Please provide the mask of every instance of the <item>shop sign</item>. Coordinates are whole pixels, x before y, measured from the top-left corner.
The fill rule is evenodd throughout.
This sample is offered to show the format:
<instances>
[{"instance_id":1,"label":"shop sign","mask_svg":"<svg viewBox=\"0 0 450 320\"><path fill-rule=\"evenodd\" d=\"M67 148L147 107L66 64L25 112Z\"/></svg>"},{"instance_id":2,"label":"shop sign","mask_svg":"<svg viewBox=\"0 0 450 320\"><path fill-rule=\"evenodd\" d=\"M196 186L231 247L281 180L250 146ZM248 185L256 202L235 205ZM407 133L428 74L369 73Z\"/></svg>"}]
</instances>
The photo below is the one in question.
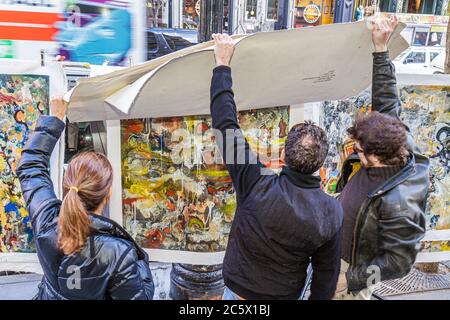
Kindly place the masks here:
<instances>
[{"instance_id":1,"label":"shop sign","mask_svg":"<svg viewBox=\"0 0 450 320\"><path fill-rule=\"evenodd\" d=\"M412 14L398 13L394 14L396 15L399 21L408 24L447 24L449 19L449 16L433 15ZM391 13L386 13L382 12L380 16L390 18L393 14Z\"/></svg>"},{"instance_id":2,"label":"shop sign","mask_svg":"<svg viewBox=\"0 0 450 320\"><path fill-rule=\"evenodd\" d=\"M319 19L321 15L321 11L320 7L314 4L309 4L311 5L306 6L303 12L303 15L304 19L306 22L311 24L316 23Z\"/></svg>"}]
</instances>

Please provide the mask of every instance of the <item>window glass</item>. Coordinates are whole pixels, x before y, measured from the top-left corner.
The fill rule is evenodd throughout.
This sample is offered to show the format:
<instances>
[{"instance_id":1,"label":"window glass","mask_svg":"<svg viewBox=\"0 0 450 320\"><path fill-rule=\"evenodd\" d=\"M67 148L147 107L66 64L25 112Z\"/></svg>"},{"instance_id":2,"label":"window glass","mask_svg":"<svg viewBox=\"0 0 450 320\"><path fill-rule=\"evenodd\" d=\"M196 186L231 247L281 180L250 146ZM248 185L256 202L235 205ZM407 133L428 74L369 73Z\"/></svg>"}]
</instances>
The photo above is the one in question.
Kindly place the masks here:
<instances>
[{"instance_id":1,"label":"window glass","mask_svg":"<svg viewBox=\"0 0 450 320\"><path fill-rule=\"evenodd\" d=\"M183 0L183 7L182 24L184 29L198 29L199 22L200 8L200 0Z\"/></svg>"},{"instance_id":2,"label":"window glass","mask_svg":"<svg viewBox=\"0 0 450 320\"><path fill-rule=\"evenodd\" d=\"M246 9L245 16L247 20L254 19L256 19L258 6L257 4L258 0L246 0Z\"/></svg>"},{"instance_id":3,"label":"window glass","mask_svg":"<svg viewBox=\"0 0 450 320\"><path fill-rule=\"evenodd\" d=\"M169 16L168 7L168 0L146 0L147 20L147 24L148 28L168 28L168 14Z\"/></svg>"},{"instance_id":4,"label":"window glass","mask_svg":"<svg viewBox=\"0 0 450 320\"><path fill-rule=\"evenodd\" d=\"M434 60L440 53L441 52L438 51L434 52L430 52L430 62Z\"/></svg>"},{"instance_id":5,"label":"window glass","mask_svg":"<svg viewBox=\"0 0 450 320\"><path fill-rule=\"evenodd\" d=\"M277 20L278 18L278 0L268 0L267 3L267 19L270 20Z\"/></svg>"},{"instance_id":6,"label":"window glass","mask_svg":"<svg viewBox=\"0 0 450 320\"><path fill-rule=\"evenodd\" d=\"M407 57L404 62L406 64L412 64L421 63L425 63L426 59L425 54L425 52L421 52L413 51Z\"/></svg>"},{"instance_id":7,"label":"window glass","mask_svg":"<svg viewBox=\"0 0 450 320\"><path fill-rule=\"evenodd\" d=\"M158 47L156 36L153 32L149 32L147 33L148 51L153 52L157 51Z\"/></svg>"},{"instance_id":8,"label":"window glass","mask_svg":"<svg viewBox=\"0 0 450 320\"><path fill-rule=\"evenodd\" d=\"M428 42L428 46L439 46L443 45L444 42L442 41L444 37L444 33L442 32L431 32L430 35Z\"/></svg>"},{"instance_id":9,"label":"window glass","mask_svg":"<svg viewBox=\"0 0 450 320\"><path fill-rule=\"evenodd\" d=\"M427 43L428 31L417 31L417 29L414 36L413 45L418 46L426 46Z\"/></svg>"}]
</instances>

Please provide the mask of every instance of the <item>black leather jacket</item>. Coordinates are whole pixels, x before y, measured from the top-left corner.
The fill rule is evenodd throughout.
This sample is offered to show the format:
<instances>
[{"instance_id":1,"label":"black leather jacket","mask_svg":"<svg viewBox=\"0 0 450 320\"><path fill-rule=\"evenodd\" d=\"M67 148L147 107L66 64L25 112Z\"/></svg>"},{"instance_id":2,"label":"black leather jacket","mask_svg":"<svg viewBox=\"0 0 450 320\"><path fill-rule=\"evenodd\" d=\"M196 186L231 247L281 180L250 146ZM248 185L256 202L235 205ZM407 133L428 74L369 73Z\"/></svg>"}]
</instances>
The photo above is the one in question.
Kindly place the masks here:
<instances>
[{"instance_id":1,"label":"black leather jacket","mask_svg":"<svg viewBox=\"0 0 450 320\"><path fill-rule=\"evenodd\" d=\"M65 126L63 122L55 117L43 116L38 121L35 132L27 143L23 151L21 160L17 172L32 224L38 258L44 271L44 276L39 288L37 299L51 300L80 299L152 299L154 291L152 276L149 267L147 254L137 245L126 231L110 219L93 214L90 215L92 232L82 251L74 255L66 256L57 247L57 224L61 201L57 199L49 173L50 156Z\"/></svg>"},{"instance_id":2,"label":"black leather jacket","mask_svg":"<svg viewBox=\"0 0 450 320\"><path fill-rule=\"evenodd\" d=\"M429 159L421 153L411 134L408 134L408 147L410 154L407 165L398 173L369 194L359 210L355 226L350 267L347 273L348 291L359 291L374 283L372 279L381 281L403 277L410 271L420 247L420 241L425 233L425 212L429 183ZM399 118L401 111L397 90L394 66L389 59L388 52L374 54L372 93L372 110ZM342 175L337 187L338 192L344 187L351 173L351 162L359 161L356 154L352 154L343 164ZM380 277L375 274L379 267Z\"/></svg>"}]
</instances>

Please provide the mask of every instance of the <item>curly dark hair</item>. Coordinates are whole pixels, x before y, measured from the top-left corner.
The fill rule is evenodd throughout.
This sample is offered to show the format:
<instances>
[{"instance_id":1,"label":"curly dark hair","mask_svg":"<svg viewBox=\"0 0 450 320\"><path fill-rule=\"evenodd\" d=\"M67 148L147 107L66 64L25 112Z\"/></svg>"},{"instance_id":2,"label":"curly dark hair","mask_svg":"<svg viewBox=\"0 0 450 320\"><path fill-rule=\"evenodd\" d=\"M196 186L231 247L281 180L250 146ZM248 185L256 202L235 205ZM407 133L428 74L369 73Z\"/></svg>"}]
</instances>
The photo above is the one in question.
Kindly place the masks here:
<instances>
[{"instance_id":1,"label":"curly dark hair","mask_svg":"<svg viewBox=\"0 0 450 320\"><path fill-rule=\"evenodd\" d=\"M365 155L375 155L381 163L385 165L405 165L409 154L406 147L407 135L407 130L404 124L398 119L391 116L374 111L366 114L361 114L357 116L352 126L347 131L351 138L359 143Z\"/></svg>"},{"instance_id":2,"label":"curly dark hair","mask_svg":"<svg viewBox=\"0 0 450 320\"><path fill-rule=\"evenodd\" d=\"M328 153L329 145L325 131L311 122L307 121L296 125L289 131L285 147L285 161L289 168L304 174L311 174L318 170L323 164Z\"/></svg>"}]
</instances>

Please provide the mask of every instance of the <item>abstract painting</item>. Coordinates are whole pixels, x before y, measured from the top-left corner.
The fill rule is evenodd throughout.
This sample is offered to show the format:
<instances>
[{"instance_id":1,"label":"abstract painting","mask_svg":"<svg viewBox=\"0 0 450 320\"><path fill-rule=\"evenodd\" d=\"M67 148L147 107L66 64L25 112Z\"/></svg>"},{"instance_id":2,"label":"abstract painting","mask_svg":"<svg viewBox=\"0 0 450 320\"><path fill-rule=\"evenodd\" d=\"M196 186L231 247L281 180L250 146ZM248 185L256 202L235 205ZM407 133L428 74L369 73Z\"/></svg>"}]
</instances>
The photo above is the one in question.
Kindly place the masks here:
<instances>
[{"instance_id":1,"label":"abstract painting","mask_svg":"<svg viewBox=\"0 0 450 320\"><path fill-rule=\"evenodd\" d=\"M450 229L450 133L450 87L407 86L400 89L400 95L403 109L402 118L409 127L416 141L424 154L430 158L430 179L431 183L427 206L427 228L439 230L442 229Z\"/></svg>"},{"instance_id":2,"label":"abstract painting","mask_svg":"<svg viewBox=\"0 0 450 320\"><path fill-rule=\"evenodd\" d=\"M327 192L331 194L335 192L341 168L343 162L349 154L353 153L353 142L349 140L346 131L351 125L358 112L365 112L371 109L371 95L370 91L366 90L359 95L345 100L331 101L324 101L322 104L322 115L320 121L322 127L326 131L330 146L328 155L320 172L322 180L322 188Z\"/></svg>"},{"instance_id":3,"label":"abstract painting","mask_svg":"<svg viewBox=\"0 0 450 320\"><path fill-rule=\"evenodd\" d=\"M400 97L402 104L402 113L401 118L410 129L413 136L423 152L429 157L431 162L430 173L431 182L426 214L427 222L427 229L450 229L450 223L450 179L449 175L450 167L450 155L449 151L450 137L450 114L449 87L409 86L400 87ZM370 91L364 91L359 96L339 101L326 101L322 103L322 114L321 125L326 130L330 143L330 152L321 171L324 191L334 193L343 161L353 150L353 144L347 137L346 130L351 124L357 112L365 112L369 110L371 101Z\"/></svg>"},{"instance_id":4,"label":"abstract painting","mask_svg":"<svg viewBox=\"0 0 450 320\"><path fill-rule=\"evenodd\" d=\"M0 252L30 252L34 250L32 242L33 238L30 221L21 192L19 182L15 174L17 165L23 148L40 115L48 113L49 93L49 76L23 75L0 75L0 203Z\"/></svg>"},{"instance_id":5,"label":"abstract painting","mask_svg":"<svg viewBox=\"0 0 450 320\"><path fill-rule=\"evenodd\" d=\"M123 224L143 247L153 249L164 249L197 252L219 252L225 250L236 206L236 201L231 180L220 156L211 127L211 118L207 116L195 116L153 119L127 120L121 121L122 150ZM281 107L248 111L239 113L239 121L250 146L260 154L271 155L270 159L264 164L276 170L281 167L280 155L286 139L289 120L289 107Z\"/></svg>"}]
</instances>

